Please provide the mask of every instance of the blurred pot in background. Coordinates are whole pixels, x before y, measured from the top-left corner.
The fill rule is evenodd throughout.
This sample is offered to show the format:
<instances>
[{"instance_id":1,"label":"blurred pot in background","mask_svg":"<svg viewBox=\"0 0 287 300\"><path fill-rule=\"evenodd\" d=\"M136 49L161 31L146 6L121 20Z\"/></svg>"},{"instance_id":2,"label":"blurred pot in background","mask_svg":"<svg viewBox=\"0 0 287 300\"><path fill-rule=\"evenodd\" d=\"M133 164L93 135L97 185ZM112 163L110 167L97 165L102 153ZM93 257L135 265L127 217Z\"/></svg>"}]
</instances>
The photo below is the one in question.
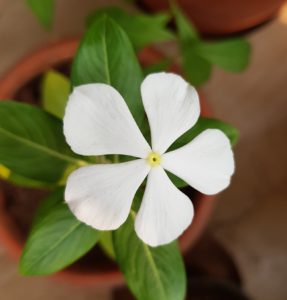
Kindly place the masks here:
<instances>
[{"instance_id":1,"label":"blurred pot in background","mask_svg":"<svg viewBox=\"0 0 287 300\"><path fill-rule=\"evenodd\" d=\"M220 0L216 1L212 0L177 0L176 2L189 17L199 31L204 34L217 36L218 35L225 35L232 34L251 29L264 23L271 19L276 15L284 1L285 0L252 0L248 1L236 0ZM168 9L169 5L169 0L139 0L139 3L148 9L155 12Z\"/></svg>"}]
</instances>

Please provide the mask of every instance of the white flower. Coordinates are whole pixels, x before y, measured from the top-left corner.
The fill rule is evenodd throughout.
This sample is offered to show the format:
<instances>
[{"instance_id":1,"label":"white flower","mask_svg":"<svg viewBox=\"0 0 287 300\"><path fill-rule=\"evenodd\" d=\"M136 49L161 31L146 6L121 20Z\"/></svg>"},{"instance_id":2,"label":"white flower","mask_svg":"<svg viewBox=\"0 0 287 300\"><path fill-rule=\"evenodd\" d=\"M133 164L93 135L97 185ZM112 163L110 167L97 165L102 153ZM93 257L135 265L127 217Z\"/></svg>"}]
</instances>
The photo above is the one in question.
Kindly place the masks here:
<instances>
[{"instance_id":1,"label":"white flower","mask_svg":"<svg viewBox=\"0 0 287 300\"><path fill-rule=\"evenodd\" d=\"M171 73L158 73L147 76L141 86L141 93L145 111L147 115L151 131L152 148L147 142L138 127L121 95L111 86L104 84L87 84L76 87L70 96L66 109L64 120L64 132L68 143L75 153L90 156L116 154L128 155L139 158L129 162L110 164L101 164L82 167L71 174L68 179L65 194L65 200L76 217L81 221L99 230L114 230L124 223L128 216L136 191L148 175L145 191L140 208L136 216L135 227L137 235L146 243L152 246L156 246L169 243L178 237L191 223L193 216L193 205L189 198L174 185L166 174L165 169L181 178L191 186L204 194L211 194L218 193L229 185L231 176L234 171L234 161L229 139L218 129L207 129L186 145L176 150L166 153L171 144L197 122L200 114L199 100L196 90L179 76Z\"/></svg>"}]
</instances>

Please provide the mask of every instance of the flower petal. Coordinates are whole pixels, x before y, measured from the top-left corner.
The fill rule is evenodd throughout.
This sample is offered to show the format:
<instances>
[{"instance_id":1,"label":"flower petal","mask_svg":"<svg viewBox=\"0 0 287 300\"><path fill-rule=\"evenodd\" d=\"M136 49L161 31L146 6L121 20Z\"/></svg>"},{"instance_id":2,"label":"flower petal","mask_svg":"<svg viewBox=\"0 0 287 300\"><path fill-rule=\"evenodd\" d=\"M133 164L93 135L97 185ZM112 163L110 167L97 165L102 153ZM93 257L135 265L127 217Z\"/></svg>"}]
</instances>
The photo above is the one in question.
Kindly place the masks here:
<instances>
[{"instance_id":1,"label":"flower petal","mask_svg":"<svg viewBox=\"0 0 287 300\"><path fill-rule=\"evenodd\" d=\"M75 87L69 98L64 117L64 132L67 141L75 153L83 155L95 155L118 154L130 155L137 157L145 158L150 151L150 147L141 133L128 108L122 96L110 85L98 84L88 84Z\"/></svg>"},{"instance_id":2,"label":"flower petal","mask_svg":"<svg viewBox=\"0 0 287 300\"><path fill-rule=\"evenodd\" d=\"M99 230L112 230L117 228L127 219L134 196L141 183L147 175L150 169L146 161L142 159L132 161L118 164L99 165L95 165L83 167L75 171L69 176L65 193L65 200L73 213L79 220Z\"/></svg>"},{"instance_id":3,"label":"flower petal","mask_svg":"<svg viewBox=\"0 0 287 300\"><path fill-rule=\"evenodd\" d=\"M162 156L162 167L184 180L191 186L201 192L208 195L218 193L227 187L230 182L231 176L234 172L234 161L233 154L229 140L222 131L215 129L207 129L185 146L171 152L167 153Z\"/></svg>"},{"instance_id":4,"label":"flower petal","mask_svg":"<svg viewBox=\"0 0 287 300\"><path fill-rule=\"evenodd\" d=\"M151 246L157 246L169 243L176 239L191 223L193 216L193 206L191 201L188 197L175 187L166 174L162 167L153 167L148 176L147 184L142 203L139 211L136 217L135 228L137 234L143 241Z\"/></svg>"},{"instance_id":5,"label":"flower petal","mask_svg":"<svg viewBox=\"0 0 287 300\"><path fill-rule=\"evenodd\" d=\"M162 72L153 74L146 77L141 86L141 91L144 107L147 114L151 130L152 144L153 151L157 152L161 154L165 152L174 141L194 125L198 119L200 114L200 108L198 95L195 89L179 76L175 74Z\"/></svg>"}]
</instances>

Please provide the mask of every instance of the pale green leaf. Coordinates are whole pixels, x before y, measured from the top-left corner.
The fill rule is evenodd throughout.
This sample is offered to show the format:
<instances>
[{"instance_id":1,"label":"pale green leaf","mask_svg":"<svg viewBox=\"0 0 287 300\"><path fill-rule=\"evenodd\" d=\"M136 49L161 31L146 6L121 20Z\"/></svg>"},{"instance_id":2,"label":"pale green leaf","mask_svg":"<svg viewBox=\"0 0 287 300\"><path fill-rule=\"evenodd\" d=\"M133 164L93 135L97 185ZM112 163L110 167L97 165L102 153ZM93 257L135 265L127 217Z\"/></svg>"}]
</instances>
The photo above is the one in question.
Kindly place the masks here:
<instances>
[{"instance_id":1,"label":"pale green leaf","mask_svg":"<svg viewBox=\"0 0 287 300\"><path fill-rule=\"evenodd\" d=\"M67 77L56 71L50 70L44 74L41 87L42 101L42 105L45 110L56 116L61 119L63 118L65 110L66 105L70 91L70 83Z\"/></svg>"}]
</instances>

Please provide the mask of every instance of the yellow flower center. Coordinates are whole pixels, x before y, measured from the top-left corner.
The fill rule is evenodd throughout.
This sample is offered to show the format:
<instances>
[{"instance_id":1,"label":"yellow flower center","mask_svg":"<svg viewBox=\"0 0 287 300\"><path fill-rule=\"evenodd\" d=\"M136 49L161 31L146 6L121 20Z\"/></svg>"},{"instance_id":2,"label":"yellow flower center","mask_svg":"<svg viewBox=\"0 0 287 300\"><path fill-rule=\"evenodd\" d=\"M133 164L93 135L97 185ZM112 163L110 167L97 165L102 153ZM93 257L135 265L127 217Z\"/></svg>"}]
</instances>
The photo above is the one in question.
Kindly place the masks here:
<instances>
[{"instance_id":1,"label":"yellow flower center","mask_svg":"<svg viewBox=\"0 0 287 300\"><path fill-rule=\"evenodd\" d=\"M148 156L146 160L147 160L148 164L152 167L159 166L161 162L161 155L155 152L151 152Z\"/></svg>"}]
</instances>

